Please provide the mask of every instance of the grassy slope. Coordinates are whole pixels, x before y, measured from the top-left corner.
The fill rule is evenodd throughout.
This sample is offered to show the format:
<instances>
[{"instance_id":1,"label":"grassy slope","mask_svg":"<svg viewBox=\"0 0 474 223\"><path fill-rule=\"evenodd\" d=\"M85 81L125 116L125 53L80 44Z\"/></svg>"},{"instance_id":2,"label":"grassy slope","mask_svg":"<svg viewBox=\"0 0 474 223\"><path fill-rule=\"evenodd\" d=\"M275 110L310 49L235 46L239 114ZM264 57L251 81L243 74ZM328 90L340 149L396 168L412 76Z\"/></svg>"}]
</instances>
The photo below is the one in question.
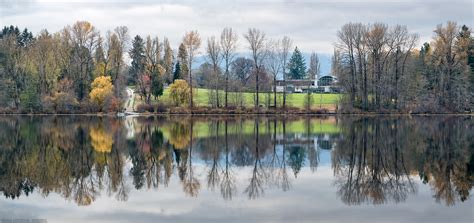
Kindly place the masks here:
<instances>
[{"instance_id":1,"label":"grassy slope","mask_svg":"<svg viewBox=\"0 0 474 223\"><path fill-rule=\"evenodd\" d=\"M319 108L320 104L323 107L332 107L336 105L340 98L341 94L313 94L312 96L313 100L312 105L313 108ZM305 94L303 93L294 93L292 94L287 94L287 105L300 108L304 108ZM200 88L198 89L194 89L195 92L194 101L197 106L208 106L208 98L209 90ZM244 100L244 106L249 107L254 107L254 93L247 93L241 93ZM168 90L166 89L163 95L157 100L170 105L171 102L170 96ZM235 102L237 97L240 97L238 93L229 93L229 103ZM264 105L267 93L260 93L259 96L260 104ZM280 92L277 96L277 102L280 106L282 102L282 94ZM136 93L136 101L135 106L143 102L143 101ZM224 92L219 92L222 104L223 104ZM273 94L270 95L272 105L273 103ZM152 103L156 102L152 96Z\"/></svg>"}]
</instances>

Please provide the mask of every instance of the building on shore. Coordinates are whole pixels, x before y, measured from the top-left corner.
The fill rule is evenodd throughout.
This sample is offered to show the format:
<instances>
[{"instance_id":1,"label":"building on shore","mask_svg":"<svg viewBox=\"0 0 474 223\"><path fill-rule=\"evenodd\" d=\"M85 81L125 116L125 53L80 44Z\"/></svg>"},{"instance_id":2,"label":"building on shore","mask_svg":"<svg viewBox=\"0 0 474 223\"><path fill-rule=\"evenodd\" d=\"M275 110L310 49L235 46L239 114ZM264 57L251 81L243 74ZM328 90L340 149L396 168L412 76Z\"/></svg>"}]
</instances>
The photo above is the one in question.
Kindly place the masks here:
<instances>
[{"instance_id":1,"label":"building on shore","mask_svg":"<svg viewBox=\"0 0 474 223\"><path fill-rule=\"evenodd\" d=\"M308 91L322 93L337 93L341 92L338 81L337 77L330 75L325 75L315 79L290 79L285 81L281 80L277 80L276 89L277 92L283 92L285 89L285 83L286 85L286 93L303 93Z\"/></svg>"}]
</instances>

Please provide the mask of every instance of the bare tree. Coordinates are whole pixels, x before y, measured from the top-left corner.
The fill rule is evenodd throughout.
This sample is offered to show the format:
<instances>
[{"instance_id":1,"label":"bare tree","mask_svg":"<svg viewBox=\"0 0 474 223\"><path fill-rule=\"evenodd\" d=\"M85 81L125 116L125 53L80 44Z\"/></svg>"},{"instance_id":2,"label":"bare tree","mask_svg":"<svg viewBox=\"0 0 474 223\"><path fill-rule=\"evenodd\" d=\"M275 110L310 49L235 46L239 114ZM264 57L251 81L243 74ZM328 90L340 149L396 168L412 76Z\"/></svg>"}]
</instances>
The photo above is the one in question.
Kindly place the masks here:
<instances>
[{"instance_id":1,"label":"bare tree","mask_svg":"<svg viewBox=\"0 0 474 223\"><path fill-rule=\"evenodd\" d=\"M259 75L260 71L262 68L263 62L266 56L265 43L265 34L263 31L253 28L249 28L248 32L244 35L245 39L248 41L249 45L249 49L251 50L252 58L254 62L255 74L255 78L256 82L255 85L256 95L256 99L255 108L259 108Z\"/></svg>"},{"instance_id":2,"label":"bare tree","mask_svg":"<svg viewBox=\"0 0 474 223\"><path fill-rule=\"evenodd\" d=\"M189 31L191 32L186 32L185 36L183 38L183 43L187 50L188 56L188 67L189 83L191 88L190 95L190 108L193 108L193 91L192 70L192 64L195 58L194 59L195 56L198 52L197 51L201 44L201 39L198 32L196 31Z\"/></svg>"},{"instance_id":3,"label":"bare tree","mask_svg":"<svg viewBox=\"0 0 474 223\"><path fill-rule=\"evenodd\" d=\"M232 28L224 28L224 29L221 34L220 43L222 50L222 55L225 65L225 107L228 107L229 75L229 70L231 63L231 62L235 56L235 52L237 48L238 38L238 36L236 32L234 32Z\"/></svg>"},{"instance_id":4,"label":"bare tree","mask_svg":"<svg viewBox=\"0 0 474 223\"><path fill-rule=\"evenodd\" d=\"M282 48L281 41L279 40L270 40L267 44L267 56L265 60L265 66L268 71L272 74L273 78L273 96L274 106L276 109L277 105L277 95L276 91L277 79L278 74L280 73L283 67L282 60Z\"/></svg>"},{"instance_id":5,"label":"bare tree","mask_svg":"<svg viewBox=\"0 0 474 223\"><path fill-rule=\"evenodd\" d=\"M286 81L287 71L286 73L287 63L290 56L290 50L291 50L293 46L293 42L289 37L285 36L282 39L281 43L282 51L281 60L282 64L283 78L284 91L283 92L283 108L286 108Z\"/></svg>"},{"instance_id":6,"label":"bare tree","mask_svg":"<svg viewBox=\"0 0 474 223\"><path fill-rule=\"evenodd\" d=\"M310 61L308 73L310 78L315 79L317 79L320 74L320 63L318 55L314 52L313 52L310 57Z\"/></svg>"},{"instance_id":7,"label":"bare tree","mask_svg":"<svg viewBox=\"0 0 474 223\"><path fill-rule=\"evenodd\" d=\"M207 40L207 48L206 46L207 57L213 68L212 71L212 76L214 81L214 85L216 97L216 106L218 107L220 106L219 99L219 67L222 60L221 53L221 47L219 43L213 35L212 37Z\"/></svg>"}]
</instances>

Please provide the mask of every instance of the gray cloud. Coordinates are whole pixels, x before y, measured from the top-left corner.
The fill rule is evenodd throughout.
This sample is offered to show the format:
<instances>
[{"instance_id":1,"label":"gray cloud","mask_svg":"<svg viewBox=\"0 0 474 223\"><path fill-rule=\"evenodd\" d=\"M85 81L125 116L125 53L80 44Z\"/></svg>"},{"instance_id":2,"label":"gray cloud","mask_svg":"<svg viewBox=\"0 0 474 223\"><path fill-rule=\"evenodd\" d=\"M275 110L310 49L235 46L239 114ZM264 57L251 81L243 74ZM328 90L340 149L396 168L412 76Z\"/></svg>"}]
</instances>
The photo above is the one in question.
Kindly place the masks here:
<instances>
[{"instance_id":1,"label":"gray cloud","mask_svg":"<svg viewBox=\"0 0 474 223\"><path fill-rule=\"evenodd\" d=\"M232 27L240 33L244 33L249 27L254 27L264 30L270 38L278 38L287 35L294 39L295 44L299 46L303 51L309 53L313 51L324 54L328 57L332 53L337 31L342 25L348 22L360 22L364 23L383 22L390 24L404 24L413 32L417 32L420 36L420 45L431 38L432 32L436 25L451 20L462 24L473 25L473 3L469 0L387 0L383 1L371 0L358 1L354 0L243 0L226 1L210 0L206 1L190 0L165 0L161 1L143 0L138 1L120 0L85 0L81 1L51 0L25 1L3 0L0 4L0 25L7 25L11 24L29 28L35 33L45 28L52 32L58 31L65 26L79 20L88 20L103 32L120 25L125 25L129 27L132 35L157 35L161 37L167 36L176 48L186 30L199 30L204 40L213 35L218 35L223 27ZM247 45L241 36L239 51L246 51ZM324 65L323 73L329 71L328 65Z\"/></svg>"}]
</instances>

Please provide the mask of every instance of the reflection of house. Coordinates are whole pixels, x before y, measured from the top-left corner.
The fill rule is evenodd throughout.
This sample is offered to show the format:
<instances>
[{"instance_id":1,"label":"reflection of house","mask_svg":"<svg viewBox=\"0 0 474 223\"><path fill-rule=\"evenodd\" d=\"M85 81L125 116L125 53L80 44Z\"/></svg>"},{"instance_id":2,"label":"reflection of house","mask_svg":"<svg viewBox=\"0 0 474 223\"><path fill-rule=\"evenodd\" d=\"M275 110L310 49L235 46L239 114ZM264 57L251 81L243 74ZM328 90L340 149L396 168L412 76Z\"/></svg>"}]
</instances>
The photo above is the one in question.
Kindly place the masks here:
<instances>
[{"instance_id":1,"label":"reflection of house","mask_svg":"<svg viewBox=\"0 0 474 223\"><path fill-rule=\"evenodd\" d=\"M309 91L316 92L332 93L333 92L340 92L340 88L338 85L338 81L337 77L329 75L325 75L318 78L317 80L313 79L292 79L284 81L282 80L277 80L276 87L276 92L283 92L285 89L285 81L286 83L286 91L290 93L300 93Z\"/></svg>"}]
</instances>

